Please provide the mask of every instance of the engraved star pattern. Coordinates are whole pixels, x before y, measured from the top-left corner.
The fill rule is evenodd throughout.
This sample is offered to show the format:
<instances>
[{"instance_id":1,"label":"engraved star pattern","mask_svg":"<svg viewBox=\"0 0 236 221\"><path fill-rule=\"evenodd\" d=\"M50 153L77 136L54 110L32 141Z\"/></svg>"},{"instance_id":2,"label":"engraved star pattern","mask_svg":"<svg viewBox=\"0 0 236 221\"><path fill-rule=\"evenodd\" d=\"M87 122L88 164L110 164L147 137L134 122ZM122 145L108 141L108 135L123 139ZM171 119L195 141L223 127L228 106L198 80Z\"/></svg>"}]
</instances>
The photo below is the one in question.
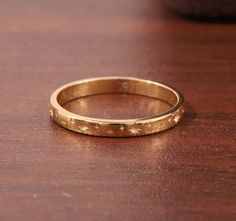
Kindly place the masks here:
<instances>
[{"instance_id":1,"label":"engraved star pattern","mask_svg":"<svg viewBox=\"0 0 236 221\"><path fill-rule=\"evenodd\" d=\"M179 114L178 116L177 114L174 118L174 122L177 123L178 123L178 122L180 118Z\"/></svg>"},{"instance_id":2,"label":"engraved star pattern","mask_svg":"<svg viewBox=\"0 0 236 221\"><path fill-rule=\"evenodd\" d=\"M86 126L79 126L79 128L82 132L86 132L89 128Z\"/></svg>"},{"instance_id":3,"label":"engraved star pattern","mask_svg":"<svg viewBox=\"0 0 236 221\"><path fill-rule=\"evenodd\" d=\"M122 130L123 132L125 128L122 124L120 127L121 132Z\"/></svg>"},{"instance_id":4,"label":"engraved star pattern","mask_svg":"<svg viewBox=\"0 0 236 221\"><path fill-rule=\"evenodd\" d=\"M128 131L133 135L134 135L138 134L141 130L142 129L136 128L132 128Z\"/></svg>"},{"instance_id":5,"label":"engraved star pattern","mask_svg":"<svg viewBox=\"0 0 236 221\"><path fill-rule=\"evenodd\" d=\"M110 129L106 132L110 135L114 133L114 131Z\"/></svg>"},{"instance_id":6,"label":"engraved star pattern","mask_svg":"<svg viewBox=\"0 0 236 221\"><path fill-rule=\"evenodd\" d=\"M52 118L54 114L52 110L50 110L50 114Z\"/></svg>"}]
</instances>

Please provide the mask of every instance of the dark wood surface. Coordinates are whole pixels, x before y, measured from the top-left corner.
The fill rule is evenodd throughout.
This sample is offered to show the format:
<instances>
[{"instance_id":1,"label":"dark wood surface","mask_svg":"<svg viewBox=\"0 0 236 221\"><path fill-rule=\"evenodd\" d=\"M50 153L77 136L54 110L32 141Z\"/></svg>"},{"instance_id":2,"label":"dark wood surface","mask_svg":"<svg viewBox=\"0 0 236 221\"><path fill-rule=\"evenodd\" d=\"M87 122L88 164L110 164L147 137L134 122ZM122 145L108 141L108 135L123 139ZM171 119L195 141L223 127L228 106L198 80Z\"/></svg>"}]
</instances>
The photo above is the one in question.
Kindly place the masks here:
<instances>
[{"instance_id":1,"label":"dark wood surface","mask_svg":"<svg viewBox=\"0 0 236 221\"><path fill-rule=\"evenodd\" d=\"M231 221L236 220L236 56L236 24L199 22L182 18L163 8L158 0L105 0L101 1L89 0L62 0L52 1L12 0L6 1L0 0L0 93L1 97L0 122L0 221L7 221L62 221L66 220L103 221L145 221ZM58 87L65 83L83 78L109 75L129 75L162 82L177 88L184 94L186 102L186 116L182 123L174 129L155 135L137 138L115 139L90 137L74 133L57 126L49 118L48 110L50 94ZM99 98L102 103L96 101L84 102L85 110L92 114L133 116L139 113L146 114L144 106L140 109L133 102L138 98L129 98L123 109L118 105L112 108L116 101L126 101L122 98Z\"/></svg>"}]
</instances>

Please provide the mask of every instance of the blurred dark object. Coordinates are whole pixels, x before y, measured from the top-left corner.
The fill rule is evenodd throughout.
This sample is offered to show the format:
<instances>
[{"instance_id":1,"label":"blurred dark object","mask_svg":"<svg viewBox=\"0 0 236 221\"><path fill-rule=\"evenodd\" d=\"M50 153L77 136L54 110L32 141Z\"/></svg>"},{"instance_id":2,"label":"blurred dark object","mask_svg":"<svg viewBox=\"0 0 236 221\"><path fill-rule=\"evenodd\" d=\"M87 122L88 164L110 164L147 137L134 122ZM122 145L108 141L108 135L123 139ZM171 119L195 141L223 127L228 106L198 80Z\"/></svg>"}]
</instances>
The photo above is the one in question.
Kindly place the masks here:
<instances>
[{"instance_id":1,"label":"blurred dark object","mask_svg":"<svg viewBox=\"0 0 236 221\"><path fill-rule=\"evenodd\" d=\"M177 11L184 15L197 16L215 18L220 18L220 17L224 18L231 17L236 17L236 0L164 0L168 5Z\"/></svg>"}]
</instances>

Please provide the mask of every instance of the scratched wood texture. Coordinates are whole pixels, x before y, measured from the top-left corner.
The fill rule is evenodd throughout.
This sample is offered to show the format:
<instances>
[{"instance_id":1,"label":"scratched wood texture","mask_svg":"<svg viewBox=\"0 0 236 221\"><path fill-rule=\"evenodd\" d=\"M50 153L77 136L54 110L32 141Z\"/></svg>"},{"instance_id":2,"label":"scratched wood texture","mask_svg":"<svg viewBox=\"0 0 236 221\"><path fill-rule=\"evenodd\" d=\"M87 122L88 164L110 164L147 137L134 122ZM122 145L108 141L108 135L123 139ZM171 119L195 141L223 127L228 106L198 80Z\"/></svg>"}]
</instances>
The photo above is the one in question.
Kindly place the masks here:
<instances>
[{"instance_id":1,"label":"scratched wood texture","mask_svg":"<svg viewBox=\"0 0 236 221\"><path fill-rule=\"evenodd\" d=\"M0 221L62 221L67 220L102 221L119 220L136 221L232 221L236 219L236 24L220 22L200 22L179 17L167 9L157 0L88 0L62 0L52 1L12 0L6 1L0 0L0 94L1 98L0 117ZM80 135L63 129L52 122L48 116L49 95L60 85L83 78L109 75L129 75L162 82L177 88L184 94L186 102L186 117L179 126L166 132L146 137L119 139L99 138ZM124 98L100 98L103 105L95 99L88 106L88 101L82 102L83 110L93 114L133 116L146 110L143 105L140 111L137 98L129 98L122 111L115 101L125 101ZM148 106L147 101L139 102Z\"/></svg>"}]
</instances>

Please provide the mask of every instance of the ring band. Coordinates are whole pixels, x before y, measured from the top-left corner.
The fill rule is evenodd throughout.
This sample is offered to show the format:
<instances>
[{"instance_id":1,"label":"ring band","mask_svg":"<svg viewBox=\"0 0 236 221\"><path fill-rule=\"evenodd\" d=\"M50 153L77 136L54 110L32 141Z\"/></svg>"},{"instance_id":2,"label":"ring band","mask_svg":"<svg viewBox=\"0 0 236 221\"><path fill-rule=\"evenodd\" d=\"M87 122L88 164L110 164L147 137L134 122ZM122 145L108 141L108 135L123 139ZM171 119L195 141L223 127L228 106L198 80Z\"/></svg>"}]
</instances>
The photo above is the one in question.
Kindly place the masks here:
<instances>
[{"instance_id":1,"label":"ring band","mask_svg":"<svg viewBox=\"0 0 236 221\"><path fill-rule=\"evenodd\" d=\"M61 126L70 130L89 135L108 137L131 137L157 133L173 127L178 124L183 117L184 112L183 101L183 97L180 92L168 86L156 82L130 77L103 77L101 78L95 78L76 81L65 85L59 88L51 95L50 102L51 103L50 110L50 114L52 119ZM164 101L171 105L171 108L167 111L156 116L147 118L127 119L102 119L83 116L72 113L63 108L63 105L72 100L78 98L98 94L108 94L111 93L134 94L151 97Z\"/></svg>"}]
</instances>

